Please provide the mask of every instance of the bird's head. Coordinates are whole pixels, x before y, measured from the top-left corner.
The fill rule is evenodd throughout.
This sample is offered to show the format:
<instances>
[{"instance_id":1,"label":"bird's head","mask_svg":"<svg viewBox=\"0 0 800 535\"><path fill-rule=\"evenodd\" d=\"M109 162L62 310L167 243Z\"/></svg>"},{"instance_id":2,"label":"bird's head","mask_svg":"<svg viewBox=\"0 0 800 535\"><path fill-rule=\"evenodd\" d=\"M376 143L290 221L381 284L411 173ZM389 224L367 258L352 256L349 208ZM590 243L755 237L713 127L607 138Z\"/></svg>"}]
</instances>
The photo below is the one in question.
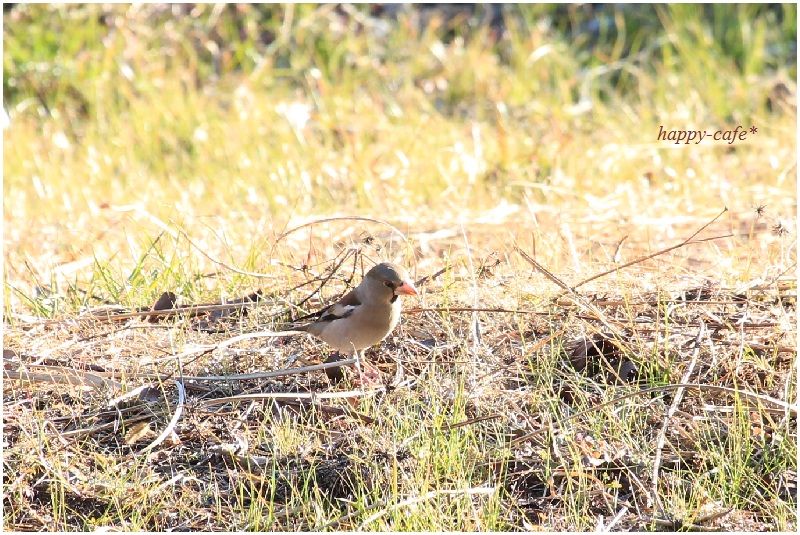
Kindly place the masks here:
<instances>
[{"instance_id":1,"label":"bird's head","mask_svg":"<svg viewBox=\"0 0 800 535\"><path fill-rule=\"evenodd\" d=\"M417 295L418 293L411 280L410 276L404 268L388 262L378 264L370 269L367 273L365 278L369 283L375 287L383 287L381 292L387 296L390 302L394 302L399 295Z\"/></svg>"}]
</instances>

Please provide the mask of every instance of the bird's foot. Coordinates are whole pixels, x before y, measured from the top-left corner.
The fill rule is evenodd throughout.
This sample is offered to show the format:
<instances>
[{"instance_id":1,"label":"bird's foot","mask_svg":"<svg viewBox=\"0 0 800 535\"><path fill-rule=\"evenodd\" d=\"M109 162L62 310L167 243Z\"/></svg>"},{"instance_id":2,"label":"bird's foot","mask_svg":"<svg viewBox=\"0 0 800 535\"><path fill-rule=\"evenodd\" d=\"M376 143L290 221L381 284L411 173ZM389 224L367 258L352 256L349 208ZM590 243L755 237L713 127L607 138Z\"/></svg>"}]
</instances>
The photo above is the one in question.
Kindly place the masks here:
<instances>
[{"instance_id":1,"label":"bird's foot","mask_svg":"<svg viewBox=\"0 0 800 535\"><path fill-rule=\"evenodd\" d=\"M359 376L357 380L361 388L368 387L383 386L382 376L382 372L375 366L365 361L361 361L361 368Z\"/></svg>"}]
</instances>

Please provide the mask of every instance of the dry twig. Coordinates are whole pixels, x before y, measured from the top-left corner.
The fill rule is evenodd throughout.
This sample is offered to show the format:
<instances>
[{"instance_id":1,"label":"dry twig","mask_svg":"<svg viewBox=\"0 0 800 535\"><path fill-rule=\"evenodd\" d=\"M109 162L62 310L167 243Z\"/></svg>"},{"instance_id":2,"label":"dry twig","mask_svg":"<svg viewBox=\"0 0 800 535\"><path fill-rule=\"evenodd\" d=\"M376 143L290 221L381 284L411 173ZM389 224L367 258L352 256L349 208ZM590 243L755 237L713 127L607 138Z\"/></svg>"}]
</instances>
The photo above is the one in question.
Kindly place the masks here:
<instances>
[{"instance_id":1,"label":"dry twig","mask_svg":"<svg viewBox=\"0 0 800 535\"><path fill-rule=\"evenodd\" d=\"M587 283L607 275L645 261L656 257L671 251L685 246L691 243L698 243L725 238L733 236L732 234L707 238L700 240L692 241L697 235L720 218L724 214L728 211L727 206L720 213L711 220L703 225L688 238L677 244L648 255L636 259L611 269L592 276L579 282L572 287L573 290Z\"/></svg>"},{"instance_id":2,"label":"dry twig","mask_svg":"<svg viewBox=\"0 0 800 535\"><path fill-rule=\"evenodd\" d=\"M181 381L175 380L175 383L178 388L178 399L174 413L170 421L167 426L155 440L143 449L137 452L137 455L145 453L150 451L159 445L170 436L178 422L182 413L185 401L185 390Z\"/></svg>"},{"instance_id":3,"label":"dry twig","mask_svg":"<svg viewBox=\"0 0 800 535\"><path fill-rule=\"evenodd\" d=\"M666 440L666 434L670 420L676 411L683 397L685 390L684 388L678 388L671 405L668 410L658 436L656 446L656 450L652 474L651 491L651 500L661 509L661 504L658 493L658 484L660 467L663 448ZM689 364L682 378L681 383L687 384L693 372L700 352L701 343L706 331L705 325L701 322L699 331L694 341L695 347Z\"/></svg>"}]
</instances>

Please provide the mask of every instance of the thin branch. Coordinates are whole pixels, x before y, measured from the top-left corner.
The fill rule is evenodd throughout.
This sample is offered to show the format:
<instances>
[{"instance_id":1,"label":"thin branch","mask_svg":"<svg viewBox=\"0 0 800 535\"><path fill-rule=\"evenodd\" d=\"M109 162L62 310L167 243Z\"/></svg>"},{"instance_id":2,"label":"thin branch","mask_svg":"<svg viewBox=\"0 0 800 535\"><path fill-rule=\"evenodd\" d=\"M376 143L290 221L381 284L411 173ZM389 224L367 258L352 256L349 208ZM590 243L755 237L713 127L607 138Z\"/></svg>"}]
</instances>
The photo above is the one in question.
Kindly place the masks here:
<instances>
[{"instance_id":1,"label":"thin branch","mask_svg":"<svg viewBox=\"0 0 800 535\"><path fill-rule=\"evenodd\" d=\"M626 505L616 514L602 530L604 532L611 532L612 529L625 514L627 514L629 507Z\"/></svg>"},{"instance_id":2,"label":"thin branch","mask_svg":"<svg viewBox=\"0 0 800 535\"><path fill-rule=\"evenodd\" d=\"M116 409L118 405L130 399L138 396L147 389L151 388L155 388L153 384L149 383L145 383L109 401L106 405L106 409Z\"/></svg>"},{"instance_id":3,"label":"thin branch","mask_svg":"<svg viewBox=\"0 0 800 535\"><path fill-rule=\"evenodd\" d=\"M658 486L659 472L661 463L662 453L666 440L666 435L670 420L677 410L685 392L685 388L678 388L670 407L668 410L658 436L656 446L656 450L652 474L651 489L651 496L653 503L657 504L660 510L662 508L658 494ZM689 364L682 378L681 383L688 383L693 372L701 349L701 343L706 331L705 325L701 320L699 331L694 341L694 350Z\"/></svg>"},{"instance_id":4,"label":"thin branch","mask_svg":"<svg viewBox=\"0 0 800 535\"><path fill-rule=\"evenodd\" d=\"M175 411L168 425L156 439L145 448L137 452L137 455L146 453L161 444L165 440L166 440L173 431L179 420L182 413L185 401L185 390L181 381L175 379L175 383L178 388L178 400Z\"/></svg>"},{"instance_id":5,"label":"thin branch","mask_svg":"<svg viewBox=\"0 0 800 535\"><path fill-rule=\"evenodd\" d=\"M445 267L433 274L424 276L419 279L414 283L416 287L420 287L425 284L437 278L448 270L448 267Z\"/></svg>"},{"instance_id":6,"label":"thin branch","mask_svg":"<svg viewBox=\"0 0 800 535\"><path fill-rule=\"evenodd\" d=\"M461 427L485 421L497 419L503 416L499 414L494 414L481 417L473 418L456 423L443 426L443 430L452 430Z\"/></svg>"},{"instance_id":7,"label":"thin branch","mask_svg":"<svg viewBox=\"0 0 800 535\"><path fill-rule=\"evenodd\" d=\"M133 211L143 216L151 221L155 225L175 238L181 235L188 241L191 246L213 263L233 272L240 274L257 278L274 278L274 275L247 271L239 269L209 255L205 249L194 242L185 231L179 228L176 230L163 221L146 210L140 202L132 205L114 207L114 211L121 212Z\"/></svg>"},{"instance_id":8,"label":"thin branch","mask_svg":"<svg viewBox=\"0 0 800 535\"><path fill-rule=\"evenodd\" d=\"M554 315L558 315L558 312L546 312L522 309L491 308L469 307L428 307L424 308L418 307L417 307L402 311L406 314L416 314L424 312L477 312L500 313L523 314Z\"/></svg>"},{"instance_id":9,"label":"thin branch","mask_svg":"<svg viewBox=\"0 0 800 535\"><path fill-rule=\"evenodd\" d=\"M698 243L731 237L734 235L730 234L703 239L692 242L695 237L709 226L715 222L724 214L728 211L727 206L720 213L711 220L703 225L688 238L677 244L643 257L638 258L609 270L592 276L579 282L571 287L574 289L594 280L628 267L645 261L692 243Z\"/></svg>"},{"instance_id":10,"label":"thin branch","mask_svg":"<svg viewBox=\"0 0 800 535\"><path fill-rule=\"evenodd\" d=\"M113 379L101 376L97 374L80 371L75 369L55 366L40 366L36 366L38 371L30 371L26 370L21 367L15 370L3 369L3 376L8 379L14 380L84 386L99 387L105 387L113 389L118 389L122 388L122 384Z\"/></svg>"},{"instance_id":11,"label":"thin branch","mask_svg":"<svg viewBox=\"0 0 800 535\"><path fill-rule=\"evenodd\" d=\"M117 420L101 424L88 428L82 428L69 431L60 432L60 436L65 437L71 437L87 435L93 435L103 430L116 428L121 424ZM129 425L150 419L151 417L148 413L125 420L124 424Z\"/></svg>"},{"instance_id":12,"label":"thin branch","mask_svg":"<svg viewBox=\"0 0 800 535\"><path fill-rule=\"evenodd\" d=\"M246 374L238 374L218 376L184 376L184 380L199 381L241 381L270 378L281 377L332 368L336 368L355 364L356 359L350 358L328 363L299 367L290 368L279 370Z\"/></svg>"},{"instance_id":13,"label":"thin branch","mask_svg":"<svg viewBox=\"0 0 800 535\"><path fill-rule=\"evenodd\" d=\"M675 531L680 529L684 530L702 532L707 532L722 531L722 529L718 528L703 526L698 523L687 523L681 520L672 520L642 515L640 518L645 522L655 524L660 527Z\"/></svg>"},{"instance_id":14,"label":"thin branch","mask_svg":"<svg viewBox=\"0 0 800 535\"><path fill-rule=\"evenodd\" d=\"M385 507L389 500L381 500L365 507L362 509L354 510L349 513L338 518L320 527L312 530L318 532L337 531L338 526L354 517L358 516L378 508Z\"/></svg>"},{"instance_id":15,"label":"thin branch","mask_svg":"<svg viewBox=\"0 0 800 535\"><path fill-rule=\"evenodd\" d=\"M349 220L354 221L362 221L380 224L388 227L396 233L406 242L409 241L403 232L393 225L383 220L361 216L341 216L321 219L308 222L300 225L282 233L275 241L273 245L273 251L276 244L289 235L297 231L307 227L319 224L337 221L345 221Z\"/></svg>"},{"instance_id":16,"label":"thin branch","mask_svg":"<svg viewBox=\"0 0 800 535\"><path fill-rule=\"evenodd\" d=\"M344 415L353 417L367 424L371 424L375 422L375 419L347 407L336 407L315 402L311 405L316 409L324 413L332 414L338 416ZM286 405L293 406L305 406L309 404L296 400L282 400L281 402Z\"/></svg>"},{"instance_id":17,"label":"thin branch","mask_svg":"<svg viewBox=\"0 0 800 535\"><path fill-rule=\"evenodd\" d=\"M574 290L567 285L547 269L518 246L516 244L514 248L525 260L552 282L567 292L573 294L575 294Z\"/></svg>"},{"instance_id":18,"label":"thin branch","mask_svg":"<svg viewBox=\"0 0 800 535\"><path fill-rule=\"evenodd\" d=\"M201 402L201 406L211 406L229 403L234 403L258 400L296 400L307 399L313 402L319 399L346 399L371 395L384 391L386 389L382 387L373 390L365 391L358 390L338 392L325 392L321 393L311 392L278 392L254 394L243 394L239 395L205 400Z\"/></svg>"},{"instance_id":19,"label":"thin branch","mask_svg":"<svg viewBox=\"0 0 800 535\"><path fill-rule=\"evenodd\" d=\"M323 279L318 287L311 293L299 302L293 305L296 309L300 307L311 299L315 295L319 293L322 289L338 271L343 264L350 256L355 254L356 258L354 260L354 271L358 255L351 250L348 250L337 264L331 268L330 273ZM321 315L325 311L325 306L323 309L292 320L292 322L300 321ZM344 294L343 293L333 300L338 300Z\"/></svg>"},{"instance_id":20,"label":"thin branch","mask_svg":"<svg viewBox=\"0 0 800 535\"><path fill-rule=\"evenodd\" d=\"M275 332L271 331L263 331L243 334L235 336L217 344L215 350L219 349L223 349L242 341L257 338L280 338L298 335L307 334L305 331L284 330Z\"/></svg>"},{"instance_id":21,"label":"thin branch","mask_svg":"<svg viewBox=\"0 0 800 535\"><path fill-rule=\"evenodd\" d=\"M246 308L259 305L259 302L253 301L254 302L223 304L199 305L173 308L155 311L150 310L116 314L91 314L78 317L68 321L81 321L94 320L115 321L146 316L165 316L187 314L193 316L201 312L224 310L236 308ZM66 320L49 320L49 323L61 323Z\"/></svg>"},{"instance_id":22,"label":"thin branch","mask_svg":"<svg viewBox=\"0 0 800 535\"><path fill-rule=\"evenodd\" d=\"M601 322L605 328L609 330L614 336L613 343L624 350L624 338L617 327L621 323L610 319L596 306L588 301L574 290L567 285L547 269L518 246L515 245L515 250L529 263L549 279L568 293L577 305L592 313L595 317L593 319Z\"/></svg>"}]
</instances>

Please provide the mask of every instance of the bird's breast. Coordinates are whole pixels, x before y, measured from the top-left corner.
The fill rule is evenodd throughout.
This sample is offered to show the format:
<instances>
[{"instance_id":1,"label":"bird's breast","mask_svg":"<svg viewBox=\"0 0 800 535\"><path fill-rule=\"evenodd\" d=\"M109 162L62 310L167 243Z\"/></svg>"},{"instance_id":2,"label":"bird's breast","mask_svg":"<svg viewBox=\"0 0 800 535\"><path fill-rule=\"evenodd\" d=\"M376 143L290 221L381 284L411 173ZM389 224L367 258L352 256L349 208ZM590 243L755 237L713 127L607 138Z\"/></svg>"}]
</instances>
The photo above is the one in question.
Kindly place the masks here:
<instances>
[{"instance_id":1,"label":"bird's breast","mask_svg":"<svg viewBox=\"0 0 800 535\"><path fill-rule=\"evenodd\" d=\"M398 303L391 305L390 309L375 307L361 307L350 316L351 322L344 320L337 320L328 325L320 336L325 342L343 352L350 352L367 348L378 343L391 333L398 323L400 318L400 307Z\"/></svg>"}]
</instances>

